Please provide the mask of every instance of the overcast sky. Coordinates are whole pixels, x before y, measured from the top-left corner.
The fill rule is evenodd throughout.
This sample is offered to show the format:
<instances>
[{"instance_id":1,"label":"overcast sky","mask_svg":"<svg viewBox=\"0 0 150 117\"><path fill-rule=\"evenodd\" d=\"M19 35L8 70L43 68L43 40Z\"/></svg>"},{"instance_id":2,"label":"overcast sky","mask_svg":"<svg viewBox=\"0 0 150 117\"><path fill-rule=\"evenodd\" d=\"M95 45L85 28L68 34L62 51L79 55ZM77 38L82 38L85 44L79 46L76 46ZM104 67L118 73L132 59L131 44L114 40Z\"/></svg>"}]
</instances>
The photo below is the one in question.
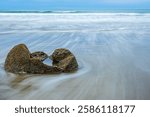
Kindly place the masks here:
<instances>
[{"instance_id":1,"label":"overcast sky","mask_svg":"<svg viewBox=\"0 0 150 117\"><path fill-rule=\"evenodd\" d=\"M150 9L150 0L0 0L0 10L91 10L108 9Z\"/></svg>"}]
</instances>

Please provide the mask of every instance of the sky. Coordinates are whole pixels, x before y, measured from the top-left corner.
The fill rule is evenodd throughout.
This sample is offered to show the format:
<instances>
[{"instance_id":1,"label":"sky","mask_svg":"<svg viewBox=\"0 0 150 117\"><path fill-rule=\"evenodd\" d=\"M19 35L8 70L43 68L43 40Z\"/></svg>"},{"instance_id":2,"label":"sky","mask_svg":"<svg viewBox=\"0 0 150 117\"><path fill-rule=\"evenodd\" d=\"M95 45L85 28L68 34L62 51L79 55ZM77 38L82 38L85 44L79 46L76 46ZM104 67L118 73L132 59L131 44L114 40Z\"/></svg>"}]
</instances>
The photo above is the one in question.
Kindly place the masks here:
<instances>
[{"instance_id":1,"label":"sky","mask_svg":"<svg viewBox=\"0 0 150 117\"><path fill-rule=\"evenodd\" d=\"M93 10L110 9L150 9L150 0L0 0L0 10Z\"/></svg>"}]
</instances>

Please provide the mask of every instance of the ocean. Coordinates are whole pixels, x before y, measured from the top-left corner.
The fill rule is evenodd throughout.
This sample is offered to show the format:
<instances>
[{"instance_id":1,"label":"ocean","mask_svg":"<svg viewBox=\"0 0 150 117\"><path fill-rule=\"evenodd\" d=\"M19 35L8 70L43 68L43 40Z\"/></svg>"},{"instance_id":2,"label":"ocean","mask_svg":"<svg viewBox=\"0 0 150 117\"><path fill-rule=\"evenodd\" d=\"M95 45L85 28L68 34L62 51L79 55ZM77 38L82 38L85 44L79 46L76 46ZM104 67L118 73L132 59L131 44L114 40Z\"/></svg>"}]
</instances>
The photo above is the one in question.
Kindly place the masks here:
<instances>
[{"instance_id":1,"label":"ocean","mask_svg":"<svg viewBox=\"0 0 150 117\"><path fill-rule=\"evenodd\" d=\"M130 10L126 11L97 11L99 12L93 11L92 12L86 11L23 11L1 11L0 16L0 99L23 99L27 100L34 99L46 99L50 100L55 99L55 100L59 99L66 100L66 99L77 100L81 99L84 100L90 99L97 100L107 100L114 99L125 100L150 99L150 53L150 14L149 10ZM39 51L43 51L50 55L57 48L67 48L71 50L76 57L79 64L79 70L75 73L68 74L64 73L56 75L15 74L6 72L4 69L4 63L8 53L12 47L21 43L25 43L31 52Z\"/></svg>"},{"instance_id":2,"label":"ocean","mask_svg":"<svg viewBox=\"0 0 150 117\"><path fill-rule=\"evenodd\" d=\"M150 13L150 9L103 9L99 10L22 10L18 11L20 10L13 11L9 10L5 11L6 10L1 10L0 13Z\"/></svg>"}]
</instances>

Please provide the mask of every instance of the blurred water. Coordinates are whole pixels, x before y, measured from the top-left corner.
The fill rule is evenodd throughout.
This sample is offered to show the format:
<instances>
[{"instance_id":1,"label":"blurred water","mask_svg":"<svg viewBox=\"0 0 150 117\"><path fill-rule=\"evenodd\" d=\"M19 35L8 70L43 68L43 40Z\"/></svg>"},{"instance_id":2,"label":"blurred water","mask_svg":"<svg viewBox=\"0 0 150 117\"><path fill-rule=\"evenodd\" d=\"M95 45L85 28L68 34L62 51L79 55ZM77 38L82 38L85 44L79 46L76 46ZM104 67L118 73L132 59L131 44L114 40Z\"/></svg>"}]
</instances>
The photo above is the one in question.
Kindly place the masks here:
<instances>
[{"instance_id":1,"label":"blurred water","mask_svg":"<svg viewBox=\"0 0 150 117\"><path fill-rule=\"evenodd\" d=\"M20 14L16 13L1 13L0 16L0 84L0 99L150 99L150 53L150 14L148 13L143 14L135 13L84 13L80 14L76 13L63 14L55 13L51 14L33 13L24 13ZM44 51L49 55L57 48L69 48L75 55L79 63L79 70L75 73L70 74L48 75L31 75L33 74L25 75L17 75L5 72L3 68L4 62L8 52L15 44L24 43L27 45L31 52L38 51Z\"/></svg>"}]
</instances>

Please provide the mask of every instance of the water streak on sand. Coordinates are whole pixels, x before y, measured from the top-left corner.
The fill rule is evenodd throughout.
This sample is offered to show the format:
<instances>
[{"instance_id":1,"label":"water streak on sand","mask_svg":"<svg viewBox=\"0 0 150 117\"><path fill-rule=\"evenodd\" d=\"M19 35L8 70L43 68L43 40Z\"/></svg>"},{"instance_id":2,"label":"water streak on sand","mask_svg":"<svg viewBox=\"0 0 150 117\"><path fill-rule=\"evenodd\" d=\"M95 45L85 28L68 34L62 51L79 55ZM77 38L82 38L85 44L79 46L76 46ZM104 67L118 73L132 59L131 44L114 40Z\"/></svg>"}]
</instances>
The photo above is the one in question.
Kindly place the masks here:
<instances>
[{"instance_id":1,"label":"water streak on sand","mask_svg":"<svg viewBox=\"0 0 150 117\"><path fill-rule=\"evenodd\" d=\"M80 14L76 13L63 14L55 13L51 14L33 13L28 14L24 13L19 14L3 13L0 16L0 92L0 99L150 99L150 53L149 55L150 49L150 13L143 14L133 13L84 13ZM48 75L26 75L28 74L17 75L5 72L3 67L7 54L11 48L20 43L25 43L32 52L37 51L44 51L49 55L57 48L61 48L61 47L70 49L75 55L79 63L79 70L75 73L70 74Z\"/></svg>"}]
</instances>

